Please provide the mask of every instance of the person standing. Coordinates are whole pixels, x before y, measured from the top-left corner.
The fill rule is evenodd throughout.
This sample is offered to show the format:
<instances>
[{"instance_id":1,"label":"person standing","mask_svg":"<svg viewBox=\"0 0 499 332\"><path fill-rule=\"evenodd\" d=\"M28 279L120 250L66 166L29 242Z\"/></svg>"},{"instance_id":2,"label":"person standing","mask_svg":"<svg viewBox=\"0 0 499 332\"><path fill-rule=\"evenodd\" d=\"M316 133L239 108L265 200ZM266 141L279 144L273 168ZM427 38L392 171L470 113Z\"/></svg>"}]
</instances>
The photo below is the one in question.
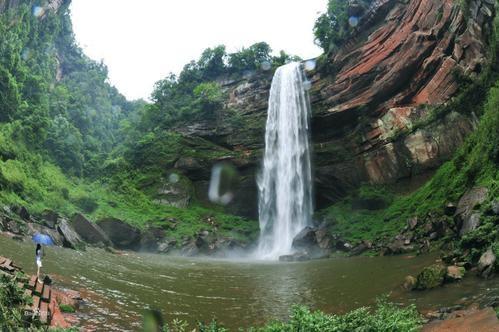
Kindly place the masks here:
<instances>
[{"instance_id":1,"label":"person standing","mask_svg":"<svg viewBox=\"0 0 499 332\"><path fill-rule=\"evenodd\" d=\"M38 243L36 247L35 254L37 269L37 279L41 284L40 277L40 270L42 266L42 257L43 253L42 249L41 244Z\"/></svg>"}]
</instances>

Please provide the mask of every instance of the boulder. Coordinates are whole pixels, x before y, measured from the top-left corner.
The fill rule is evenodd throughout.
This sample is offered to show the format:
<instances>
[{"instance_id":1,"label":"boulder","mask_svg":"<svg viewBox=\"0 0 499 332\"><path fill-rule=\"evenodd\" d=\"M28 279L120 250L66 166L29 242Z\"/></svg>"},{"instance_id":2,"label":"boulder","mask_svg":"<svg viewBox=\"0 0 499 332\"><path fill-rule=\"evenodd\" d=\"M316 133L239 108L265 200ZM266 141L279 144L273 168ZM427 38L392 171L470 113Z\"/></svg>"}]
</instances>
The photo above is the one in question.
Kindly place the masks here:
<instances>
[{"instance_id":1,"label":"boulder","mask_svg":"<svg viewBox=\"0 0 499 332\"><path fill-rule=\"evenodd\" d=\"M418 220L419 221L417 217L413 217L413 218L408 219L407 223L408 229L413 230L415 229L418 224Z\"/></svg>"},{"instance_id":2,"label":"boulder","mask_svg":"<svg viewBox=\"0 0 499 332\"><path fill-rule=\"evenodd\" d=\"M194 256L198 255L200 251L199 250L198 246L196 245L196 241L189 241L191 242L184 243L181 250L181 254L185 256Z\"/></svg>"},{"instance_id":3,"label":"boulder","mask_svg":"<svg viewBox=\"0 0 499 332\"><path fill-rule=\"evenodd\" d=\"M308 254L310 253L303 251L305 252L298 252L288 255L283 255L279 257L279 261L284 262L288 262L305 261L310 260L312 257Z\"/></svg>"},{"instance_id":4,"label":"boulder","mask_svg":"<svg viewBox=\"0 0 499 332\"><path fill-rule=\"evenodd\" d=\"M477 267L477 271L479 275L485 278L489 278L493 275L495 267L496 261L496 257L492 249L488 249L485 253L483 253L479 260Z\"/></svg>"},{"instance_id":5,"label":"boulder","mask_svg":"<svg viewBox=\"0 0 499 332\"><path fill-rule=\"evenodd\" d=\"M447 269L445 279L447 281L456 281L460 280L464 277L465 273L465 268L460 266L452 265L453 266L448 266Z\"/></svg>"},{"instance_id":6,"label":"boulder","mask_svg":"<svg viewBox=\"0 0 499 332\"><path fill-rule=\"evenodd\" d=\"M7 218L4 219L3 224L4 230L14 234L21 235L23 232L23 227L18 222L7 217Z\"/></svg>"},{"instance_id":7,"label":"boulder","mask_svg":"<svg viewBox=\"0 0 499 332\"><path fill-rule=\"evenodd\" d=\"M413 290L417 282L417 279L414 277L409 275L405 277L403 285L403 288L407 290Z\"/></svg>"},{"instance_id":8,"label":"boulder","mask_svg":"<svg viewBox=\"0 0 499 332\"><path fill-rule=\"evenodd\" d=\"M85 250L85 244L79 236L70 225L67 219L61 217L58 221L57 229L62 237L63 246L66 247L78 250Z\"/></svg>"},{"instance_id":9,"label":"boulder","mask_svg":"<svg viewBox=\"0 0 499 332\"><path fill-rule=\"evenodd\" d=\"M157 248L157 252L162 254L167 253L176 247L177 241L178 240L172 239L165 239L158 243Z\"/></svg>"},{"instance_id":10,"label":"boulder","mask_svg":"<svg viewBox=\"0 0 499 332\"><path fill-rule=\"evenodd\" d=\"M372 243L369 241L362 241L361 243L354 247L353 248L350 253L350 255L354 256L359 255L372 248Z\"/></svg>"},{"instance_id":11,"label":"boulder","mask_svg":"<svg viewBox=\"0 0 499 332\"><path fill-rule=\"evenodd\" d=\"M423 290L430 289L443 285L444 281L447 272L447 268L441 264L435 264L424 268L422 272L417 276L417 280L414 289L419 290Z\"/></svg>"},{"instance_id":12,"label":"boulder","mask_svg":"<svg viewBox=\"0 0 499 332\"><path fill-rule=\"evenodd\" d=\"M40 233L48 235L51 237L55 245L59 246L63 246L64 240L60 233L56 230L43 225L38 224L34 223L26 223L27 231L27 235L31 236L30 237L36 233Z\"/></svg>"},{"instance_id":13,"label":"boulder","mask_svg":"<svg viewBox=\"0 0 499 332\"><path fill-rule=\"evenodd\" d=\"M18 215L25 221L30 221L31 216L26 207L22 206L19 208Z\"/></svg>"},{"instance_id":14,"label":"boulder","mask_svg":"<svg viewBox=\"0 0 499 332\"><path fill-rule=\"evenodd\" d=\"M462 236L477 229L480 225L480 222L481 214L477 212L475 213L470 214L472 215L465 216L460 230L460 236Z\"/></svg>"},{"instance_id":15,"label":"boulder","mask_svg":"<svg viewBox=\"0 0 499 332\"><path fill-rule=\"evenodd\" d=\"M57 221L60 217L60 216L57 212L50 210L44 210L41 215L42 222L48 227L55 229L57 222Z\"/></svg>"},{"instance_id":16,"label":"boulder","mask_svg":"<svg viewBox=\"0 0 499 332\"><path fill-rule=\"evenodd\" d=\"M97 222L100 227L112 242L116 248L121 249L137 249L140 244L141 235L140 230L128 224L121 220L114 218L107 218Z\"/></svg>"},{"instance_id":17,"label":"boulder","mask_svg":"<svg viewBox=\"0 0 499 332\"><path fill-rule=\"evenodd\" d=\"M333 246L333 238L330 233L326 225L322 225L315 231L316 239L317 243L320 249L325 250L330 250Z\"/></svg>"},{"instance_id":18,"label":"boulder","mask_svg":"<svg viewBox=\"0 0 499 332\"><path fill-rule=\"evenodd\" d=\"M413 245L408 245L406 244L406 240L403 238L397 238L387 245L384 251L385 256L386 255L395 255L402 254L414 251L414 249L415 249Z\"/></svg>"},{"instance_id":19,"label":"boulder","mask_svg":"<svg viewBox=\"0 0 499 332\"><path fill-rule=\"evenodd\" d=\"M105 232L96 224L88 220L83 214L77 213L72 218L72 225L74 229L82 239L88 243L93 244L101 244L105 246L113 245L111 241Z\"/></svg>"},{"instance_id":20,"label":"boulder","mask_svg":"<svg viewBox=\"0 0 499 332\"><path fill-rule=\"evenodd\" d=\"M189 204L192 198L193 190L192 185L186 177L175 174L170 175L169 181L163 180L161 184L157 190L157 193L155 197L157 202L163 205L172 206L179 208L186 208Z\"/></svg>"},{"instance_id":21,"label":"boulder","mask_svg":"<svg viewBox=\"0 0 499 332\"><path fill-rule=\"evenodd\" d=\"M293 248L309 248L314 247L318 245L317 240L316 233L315 229L309 226L307 226L297 234L293 240L292 244Z\"/></svg>"},{"instance_id":22,"label":"boulder","mask_svg":"<svg viewBox=\"0 0 499 332\"><path fill-rule=\"evenodd\" d=\"M152 252L159 252L159 244L163 244L164 246L165 230L159 227L150 227L142 232L140 243L140 249L145 251ZM164 250L168 249L163 246L161 251L166 251Z\"/></svg>"},{"instance_id":23,"label":"boulder","mask_svg":"<svg viewBox=\"0 0 499 332\"><path fill-rule=\"evenodd\" d=\"M475 207L481 204L487 199L488 189L484 187L474 187L466 192L460 199L457 206L456 214L464 219L466 216L471 215L471 213Z\"/></svg>"}]
</instances>

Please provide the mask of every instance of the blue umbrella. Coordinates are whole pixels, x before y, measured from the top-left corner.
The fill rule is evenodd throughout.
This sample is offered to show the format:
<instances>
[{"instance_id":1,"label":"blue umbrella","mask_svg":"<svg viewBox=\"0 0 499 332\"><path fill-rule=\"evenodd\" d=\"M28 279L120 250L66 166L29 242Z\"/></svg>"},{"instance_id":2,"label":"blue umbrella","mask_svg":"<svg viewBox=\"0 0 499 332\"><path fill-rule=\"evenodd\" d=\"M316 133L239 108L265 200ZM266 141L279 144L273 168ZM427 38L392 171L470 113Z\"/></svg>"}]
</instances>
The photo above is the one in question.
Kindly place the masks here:
<instances>
[{"instance_id":1,"label":"blue umbrella","mask_svg":"<svg viewBox=\"0 0 499 332\"><path fill-rule=\"evenodd\" d=\"M54 242L50 236L45 234L37 233L32 236L32 239L35 243L49 246L54 245Z\"/></svg>"}]
</instances>

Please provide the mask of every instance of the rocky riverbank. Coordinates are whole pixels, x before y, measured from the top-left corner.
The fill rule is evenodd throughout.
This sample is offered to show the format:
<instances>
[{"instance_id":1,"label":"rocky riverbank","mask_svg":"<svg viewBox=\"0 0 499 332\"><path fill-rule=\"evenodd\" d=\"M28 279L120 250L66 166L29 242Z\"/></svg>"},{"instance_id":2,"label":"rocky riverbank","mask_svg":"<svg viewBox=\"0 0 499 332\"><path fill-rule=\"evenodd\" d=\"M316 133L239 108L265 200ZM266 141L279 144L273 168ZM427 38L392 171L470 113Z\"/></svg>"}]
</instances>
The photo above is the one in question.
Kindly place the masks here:
<instances>
[{"instance_id":1,"label":"rocky riverbank","mask_svg":"<svg viewBox=\"0 0 499 332\"><path fill-rule=\"evenodd\" d=\"M31 236L38 232L49 235L54 241L55 245L78 250L85 250L86 246L93 246L107 249L111 251L116 250L125 250L140 251L163 254L172 253L189 256L204 255L214 255L223 256L227 250L243 250L251 246L250 242L224 236L219 233L216 221L208 217L206 221L206 229L191 236L185 236L179 239L175 235L175 227L179 221L172 218L167 220L160 226L150 226L142 230L116 218L105 218L95 223L82 214L78 213L69 218L63 216L53 211L46 211L39 215L33 215L24 207L4 206L0 214L0 230L4 235L20 241L28 241Z\"/></svg>"}]
</instances>

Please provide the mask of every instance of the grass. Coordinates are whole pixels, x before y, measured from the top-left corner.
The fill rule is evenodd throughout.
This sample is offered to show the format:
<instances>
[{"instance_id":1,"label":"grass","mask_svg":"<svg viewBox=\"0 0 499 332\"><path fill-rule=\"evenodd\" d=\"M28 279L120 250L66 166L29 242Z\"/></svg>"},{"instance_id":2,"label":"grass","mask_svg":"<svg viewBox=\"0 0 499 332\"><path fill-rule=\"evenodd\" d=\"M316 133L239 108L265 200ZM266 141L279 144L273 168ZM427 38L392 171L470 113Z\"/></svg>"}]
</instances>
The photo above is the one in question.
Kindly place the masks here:
<instances>
[{"instance_id":1,"label":"grass","mask_svg":"<svg viewBox=\"0 0 499 332\"><path fill-rule=\"evenodd\" d=\"M343 236L346 240L355 241L366 239L375 239L396 234L404 226L409 218L416 216L424 217L430 213L441 215L444 207L449 202L456 203L466 190L474 186L482 186L489 189L489 200L499 196L499 121L499 80L489 91L481 109L482 115L477 130L468 137L462 147L458 150L453 159L441 166L431 180L413 193L405 195L394 195L388 191L382 192L376 187L362 187L359 192L332 206L317 213L318 217L329 222L332 232ZM364 209L354 209L351 204L355 198L362 195L366 197L384 197L392 203L385 209L372 211Z\"/></svg>"},{"instance_id":2,"label":"grass","mask_svg":"<svg viewBox=\"0 0 499 332\"><path fill-rule=\"evenodd\" d=\"M407 332L418 331L421 327L423 323L423 319L416 309L414 305L406 307L400 307L380 299L374 308L368 307L362 307L342 315L327 314L321 311L312 311L308 308L303 306L295 306L292 311L288 321L275 321L261 327L253 327L246 330L249 332L345 332L358 331L381 332ZM183 332L196 330L183 321L174 321L166 326L163 330L167 332ZM198 322L197 331L212 332L227 332L229 330L220 325L215 320L207 324Z\"/></svg>"},{"instance_id":3,"label":"grass","mask_svg":"<svg viewBox=\"0 0 499 332\"><path fill-rule=\"evenodd\" d=\"M0 203L11 205L26 206L32 214L39 214L48 209L67 216L80 212L85 214L93 221L109 217L117 218L142 229L149 225L166 226L167 236L178 239L192 236L203 230L213 230L213 223L221 235L228 236L245 241L253 240L258 231L258 224L253 221L223 213L222 208L212 207L204 207L195 201L186 209L162 205L155 202L153 198L137 188L137 184L146 175L140 174L119 177L107 182L86 180L68 177L61 169L50 162L40 153L30 151L23 142L15 137L16 123L0 125ZM177 225L173 230L168 228L168 219L176 219ZM208 223L208 217L212 222Z\"/></svg>"}]
</instances>

